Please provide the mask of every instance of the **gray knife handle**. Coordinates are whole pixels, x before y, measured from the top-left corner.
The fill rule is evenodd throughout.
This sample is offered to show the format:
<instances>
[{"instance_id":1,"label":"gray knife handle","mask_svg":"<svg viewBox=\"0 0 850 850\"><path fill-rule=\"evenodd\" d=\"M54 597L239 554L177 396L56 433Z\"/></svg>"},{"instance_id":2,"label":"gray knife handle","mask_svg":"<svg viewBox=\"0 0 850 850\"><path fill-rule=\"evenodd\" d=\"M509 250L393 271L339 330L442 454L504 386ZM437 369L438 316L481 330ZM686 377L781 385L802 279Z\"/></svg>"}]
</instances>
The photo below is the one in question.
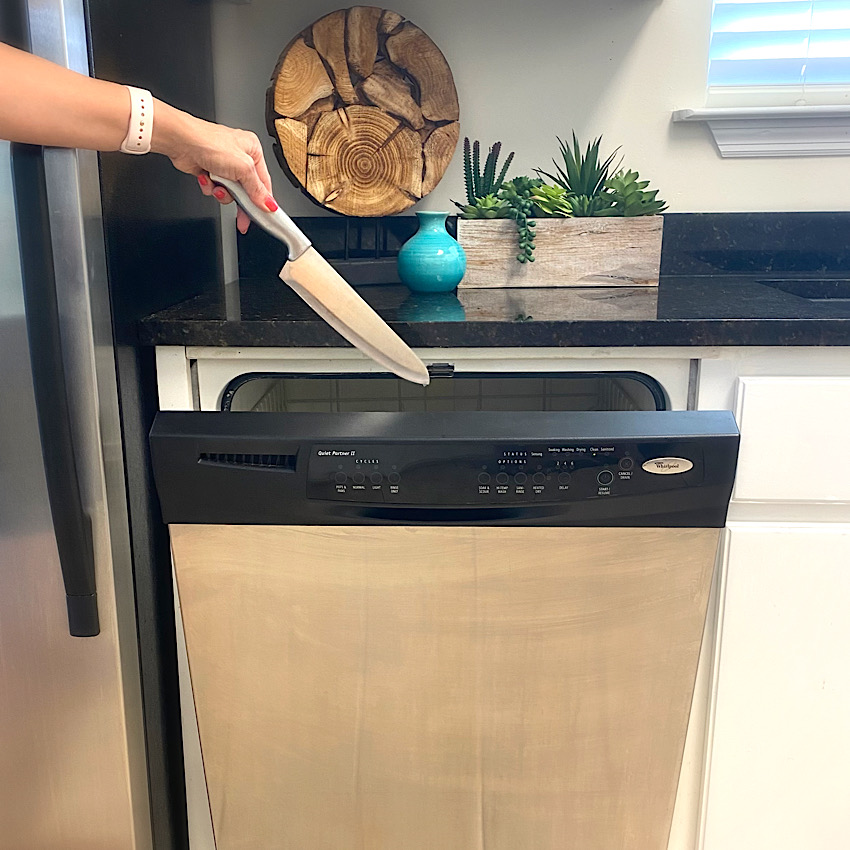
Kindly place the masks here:
<instances>
[{"instance_id":1,"label":"gray knife handle","mask_svg":"<svg viewBox=\"0 0 850 850\"><path fill-rule=\"evenodd\" d=\"M271 235L287 245L289 252L289 260L293 260L302 255L311 245L310 241L280 207L273 213L254 204L240 183L214 175L210 175L211 180L225 188L250 219Z\"/></svg>"}]
</instances>

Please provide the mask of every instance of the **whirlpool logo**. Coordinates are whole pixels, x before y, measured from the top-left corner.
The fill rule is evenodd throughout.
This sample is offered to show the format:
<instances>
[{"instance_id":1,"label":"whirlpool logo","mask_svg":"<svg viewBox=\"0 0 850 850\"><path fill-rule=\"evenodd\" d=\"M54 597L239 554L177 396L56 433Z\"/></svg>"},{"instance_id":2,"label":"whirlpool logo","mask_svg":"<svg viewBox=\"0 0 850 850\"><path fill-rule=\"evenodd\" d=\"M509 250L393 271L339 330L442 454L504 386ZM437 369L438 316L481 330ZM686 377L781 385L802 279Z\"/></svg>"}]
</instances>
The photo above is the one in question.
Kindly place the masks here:
<instances>
[{"instance_id":1,"label":"whirlpool logo","mask_svg":"<svg viewBox=\"0 0 850 850\"><path fill-rule=\"evenodd\" d=\"M680 474L688 471L693 468L693 463L689 460L684 458L668 457L646 460L642 465L642 469L649 473L660 475Z\"/></svg>"}]
</instances>

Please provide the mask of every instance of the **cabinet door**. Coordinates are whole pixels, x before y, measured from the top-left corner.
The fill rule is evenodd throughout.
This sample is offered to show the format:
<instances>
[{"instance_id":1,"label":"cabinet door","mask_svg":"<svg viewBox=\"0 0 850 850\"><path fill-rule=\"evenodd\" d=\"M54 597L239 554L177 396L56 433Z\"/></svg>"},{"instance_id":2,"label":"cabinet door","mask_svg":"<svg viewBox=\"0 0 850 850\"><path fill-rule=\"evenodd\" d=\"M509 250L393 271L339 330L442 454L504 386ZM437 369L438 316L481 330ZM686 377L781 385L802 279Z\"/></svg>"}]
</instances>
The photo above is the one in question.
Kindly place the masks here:
<instances>
[{"instance_id":1,"label":"cabinet door","mask_svg":"<svg viewBox=\"0 0 850 850\"><path fill-rule=\"evenodd\" d=\"M850 454L846 446L847 424L850 419L850 378L816 377L740 377L738 385L735 414L741 431L741 449L733 499L740 501L784 502L850 502Z\"/></svg>"},{"instance_id":2,"label":"cabinet door","mask_svg":"<svg viewBox=\"0 0 850 850\"><path fill-rule=\"evenodd\" d=\"M703 850L826 850L848 846L850 831L850 785L847 778L850 749L850 525L733 525L729 531L721 587L721 615L716 660L713 714L709 727L708 766L703 825Z\"/></svg>"}]
</instances>

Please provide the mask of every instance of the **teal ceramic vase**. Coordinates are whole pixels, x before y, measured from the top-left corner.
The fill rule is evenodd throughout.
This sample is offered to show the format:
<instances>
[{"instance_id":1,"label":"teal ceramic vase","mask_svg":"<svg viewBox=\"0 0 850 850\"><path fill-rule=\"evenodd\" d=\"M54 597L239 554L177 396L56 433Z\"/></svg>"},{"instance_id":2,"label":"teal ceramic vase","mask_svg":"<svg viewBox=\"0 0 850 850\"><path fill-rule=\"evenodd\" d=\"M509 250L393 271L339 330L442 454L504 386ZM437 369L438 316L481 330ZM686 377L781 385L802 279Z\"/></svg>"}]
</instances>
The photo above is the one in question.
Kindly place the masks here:
<instances>
[{"instance_id":1,"label":"teal ceramic vase","mask_svg":"<svg viewBox=\"0 0 850 850\"><path fill-rule=\"evenodd\" d=\"M419 229L400 249L397 263L400 280L412 291L425 293L450 292L456 288L466 271L466 257L462 247L447 231L445 225L448 213L424 211L416 213L419 223Z\"/></svg>"}]
</instances>

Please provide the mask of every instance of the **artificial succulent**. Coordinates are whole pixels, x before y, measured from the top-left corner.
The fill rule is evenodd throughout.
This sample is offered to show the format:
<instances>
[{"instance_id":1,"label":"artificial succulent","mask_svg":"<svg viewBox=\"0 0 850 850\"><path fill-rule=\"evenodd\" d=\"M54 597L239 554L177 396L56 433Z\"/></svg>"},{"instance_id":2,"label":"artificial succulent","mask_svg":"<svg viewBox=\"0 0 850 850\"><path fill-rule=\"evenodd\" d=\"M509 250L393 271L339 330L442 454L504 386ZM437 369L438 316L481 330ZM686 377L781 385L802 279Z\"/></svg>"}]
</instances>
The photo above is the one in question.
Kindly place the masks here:
<instances>
[{"instance_id":1,"label":"artificial succulent","mask_svg":"<svg viewBox=\"0 0 850 850\"><path fill-rule=\"evenodd\" d=\"M517 260L521 263L533 262L535 245L535 218L551 217L632 216L657 214L666 209L666 204L657 198L657 190L648 190L649 181L640 181L638 172L621 169L613 164L619 148L604 159L600 157L601 136L589 143L583 151L574 131L570 145L557 136L562 162L554 160L555 174L536 169L537 178L522 176L505 181L508 168L515 154L510 152L499 170L501 142L496 142L490 147L482 169L480 158L480 142L464 138L464 176L467 204L454 202L463 218L474 219L513 218L516 223L518 246ZM544 182L543 177L549 178L552 184Z\"/></svg>"},{"instance_id":2,"label":"artificial succulent","mask_svg":"<svg viewBox=\"0 0 850 850\"><path fill-rule=\"evenodd\" d=\"M499 192L499 197L508 203L511 210L510 214L516 223L519 252L516 257L519 263L534 262L535 235L534 230L536 223L532 218L534 207L532 192L543 184L542 180L525 176L520 176L504 183Z\"/></svg>"},{"instance_id":3,"label":"artificial succulent","mask_svg":"<svg viewBox=\"0 0 850 850\"><path fill-rule=\"evenodd\" d=\"M572 207L565 189L559 185L542 184L532 188L530 198L533 204L533 213L535 217L567 217L572 216Z\"/></svg>"},{"instance_id":4,"label":"artificial succulent","mask_svg":"<svg viewBox=\"0 0 850 850\"><path fill-rule=\"evenodd\" d=\"M509 153L502 165L501 170L497 172L499 158L501 151L501 141L497 141L490 147L482 170L480 164L480 144L477 139L471 144L467 136L464 140L464 178L467 201L467 206L474 206L479 199L496 193L504 181L511 162L514 156L514 152ZM460 203L454 202L459 208L464 209Z\"/></svg>"},{"instance_id":5,"label":"artificial succulent","mask_svg":"<svg viewBox=\"0 0 850 850\"><path fill-rule=\"evenodd\" d=\"M665 202L657 199L658 190L646 191L650 181L640 181L638 172L629 170L621 170L606 181L605 187L613 197L613 205L611 215L619 215L628 217L659 214L668 207Z\"/></svg>"},{"instance_id":6,"label":"artificial succulent","mask_svg":"<svg viewBox=\"0 0 850 850\"><path fill-rule=\"evenodd\" d=\"M511 217L511 208L507 201L500 198L493 194L489 194L476 199L474 203L465 205L458 204L462 217L468 219L494 219Z\"/></svg>"},{"instance_id":7,"label":"artificial succulent","mask_svg":"<svg viewBox=\"0 0 850 850\"><path fill-rule=\"evenodd\" d=\"M538 173L547 177L565 190L574 216L584 217L602 214L614 204L606 189L611 167L617 152L616 150L604 160L600 161L599 149L601 142L601 136L588 144L583 153L575 133L572 132L572 147L557 136L562 160L562 165L553 159L556 171L555 175L538 169Z\"/></svg>"}]
</instances>

